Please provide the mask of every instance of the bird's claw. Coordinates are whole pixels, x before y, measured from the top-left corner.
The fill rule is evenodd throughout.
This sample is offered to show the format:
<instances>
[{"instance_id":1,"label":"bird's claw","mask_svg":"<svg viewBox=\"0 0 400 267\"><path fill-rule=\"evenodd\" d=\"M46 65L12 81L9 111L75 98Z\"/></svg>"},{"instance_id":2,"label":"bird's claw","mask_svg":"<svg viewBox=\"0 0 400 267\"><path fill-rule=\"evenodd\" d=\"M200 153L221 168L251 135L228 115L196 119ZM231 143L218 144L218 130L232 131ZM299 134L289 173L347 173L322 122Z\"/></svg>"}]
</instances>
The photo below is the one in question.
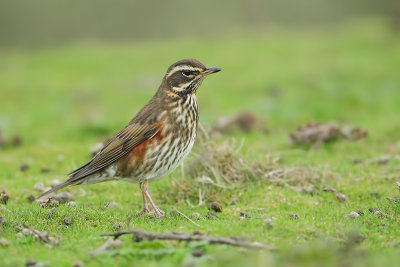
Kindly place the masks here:
<instances>
[{"instance_id":1,"label":"bird's claw","mask_svg":"<svg viewBox=\"0 0 400 267\"><path fill-rule=\"evenodd\" d=\"M136 217L140 217L144 214L145 214L149 215L150 213L150 212L148 208L143 208L143 209L139 211L136 215Z\"/></svg>"}]
</instances>

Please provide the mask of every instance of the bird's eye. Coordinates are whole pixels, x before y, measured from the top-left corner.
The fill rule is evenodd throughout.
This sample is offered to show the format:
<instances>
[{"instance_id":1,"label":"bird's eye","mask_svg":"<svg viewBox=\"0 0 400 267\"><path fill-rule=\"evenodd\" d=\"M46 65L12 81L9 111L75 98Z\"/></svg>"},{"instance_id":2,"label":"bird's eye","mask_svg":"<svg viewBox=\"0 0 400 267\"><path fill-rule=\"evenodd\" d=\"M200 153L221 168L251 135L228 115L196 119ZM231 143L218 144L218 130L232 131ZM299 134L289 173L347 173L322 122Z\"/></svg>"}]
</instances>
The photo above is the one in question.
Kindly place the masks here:
<instances>
[{"instance_id":1,"label":"bird's eye","mask_svg":"<svg viewBox=\"0 0 400 267\"><path fill-rule=\"evenodd\" d=\"M182 74L187 77L191 77L193 75L192 71L186 71L188 70L184 71L183 70Z\"/></svg>"}]
</instances>

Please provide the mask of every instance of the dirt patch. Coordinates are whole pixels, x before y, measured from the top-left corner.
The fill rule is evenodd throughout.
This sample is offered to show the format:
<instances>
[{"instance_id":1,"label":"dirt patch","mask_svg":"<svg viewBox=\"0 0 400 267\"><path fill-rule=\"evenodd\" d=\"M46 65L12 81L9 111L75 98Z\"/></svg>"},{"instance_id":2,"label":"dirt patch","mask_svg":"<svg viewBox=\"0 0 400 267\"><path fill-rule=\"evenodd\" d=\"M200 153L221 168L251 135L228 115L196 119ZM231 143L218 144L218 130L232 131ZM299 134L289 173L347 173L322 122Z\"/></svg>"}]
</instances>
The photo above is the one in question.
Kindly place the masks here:
<instances>
[{"instance_id":1,"label":"dirt patch","mask_svg":"<svg viewBox=\"0 0 400 267\"><path fill-rule=\"evenodd\" d=\"M289 145L310 145L315 148L319 148L322 144L339 140L344 139L354 141L367 137L367 131L360 128L354 127L347 125L340 126L338 122L332 122L324 124L310 122L303 126L299 127L296 132L290 134Z\"/></svg>"},{"instance_id":2,"label":"dirt patch","mask_svg":"<svg viewBox=\"0 0 400 267\"><path fill-rule=\"evenodd\" d=\"M9 197L5 190L6 189L2 189L1 191L0 189L0 204L2 204L6 205L8 203Z\"/></svg>"},{"instance_id":3,"label":"dirt patch","mask_svg":"<svg viewBox=\"0 0 400 267\"><path fill-rule=\"evenodd\" d=\"M252 112L247 110L243 110L236 115L230 117L226 116L218 118L214 125L212 129L212 133L230 133L240 131L240 132L249 133L253 131L257 131L268 132L266 125L267 125L266 120L258 117Z\"/></svg>"},{"instance_id":4,"label":"dirt patch","mask_svg":"<svg viewBox=\"0 0 400 267\"><path fill-rule=\"evenodd\" d=\"M8 139L4 137L3 133L2 135L2 131L0 128L0 148L18 147L22 145L23 141L20 135L16 134L12 136Z\"/></svg>"}]
</instances>

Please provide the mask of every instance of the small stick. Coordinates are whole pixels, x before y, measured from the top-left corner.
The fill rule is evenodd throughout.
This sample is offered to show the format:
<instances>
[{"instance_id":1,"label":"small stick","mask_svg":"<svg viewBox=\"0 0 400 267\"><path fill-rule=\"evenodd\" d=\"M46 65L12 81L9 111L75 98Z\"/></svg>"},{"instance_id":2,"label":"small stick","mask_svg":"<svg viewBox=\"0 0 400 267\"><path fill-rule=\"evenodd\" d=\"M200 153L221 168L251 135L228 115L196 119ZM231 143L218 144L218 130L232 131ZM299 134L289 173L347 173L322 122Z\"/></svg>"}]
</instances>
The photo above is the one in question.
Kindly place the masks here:
<instances>
[{"instance_id":1,"label":"small stick","mask_svg":"<svg viewBox=\"0 0 400 267\"><path fill-rule=\"evenodd\" d=\"M174 212L175 211L186 219L188 220L195 225L199 227L201 226L192 220L187 216L178 210L174 207L173 208Z\"/></svg>"},{"instance_id":2,"label":"small stick","mask_svg":"<svg viewBox=\"0 0 400 267\"><path fill-rule=\"evenodd\" d=\"M114 233L104 234L100 236L112 236L116 239L123 235L128 234L132 234L135 241L139 242L144 239L151 241L156 239L161 240L172 240L188 242L197 241L208 241L209 244L223 244L233 246L249 248L261 249L265 249L275 251L276 249L272 247L256 242L251 243L238 240L231 238L222 238L208 237L197 235L175 234L177 233L167 234L153 233L145 231L139 230L127 230L129 231L123 231Z\"/></svg>"}]
</instances>

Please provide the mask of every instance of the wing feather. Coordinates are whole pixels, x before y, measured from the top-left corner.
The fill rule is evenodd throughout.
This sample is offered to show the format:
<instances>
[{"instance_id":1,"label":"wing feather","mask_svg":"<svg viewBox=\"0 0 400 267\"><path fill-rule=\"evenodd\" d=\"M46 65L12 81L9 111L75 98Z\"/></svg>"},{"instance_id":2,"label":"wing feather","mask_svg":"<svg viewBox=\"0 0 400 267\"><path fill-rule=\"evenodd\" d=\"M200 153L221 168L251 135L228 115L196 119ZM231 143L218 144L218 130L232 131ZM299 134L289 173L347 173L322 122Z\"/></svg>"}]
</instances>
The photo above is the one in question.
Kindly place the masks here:
<instances>
[{"instance_id":1,"label":"wing feather","mask_svg":"<svg viewBox=\"0 0 400 267\"><path fill-rule=\"evenodd\" d=\"M70 179L66 181L72 184L76 184L85 177L98 171L110 165L127 154L135 147L147 140L155 136L159 130L156 124L148 124L142 125L135 123L131 123L109 141L89 163L74 171L70 175Z\"/></svg>"}]
</instances>

